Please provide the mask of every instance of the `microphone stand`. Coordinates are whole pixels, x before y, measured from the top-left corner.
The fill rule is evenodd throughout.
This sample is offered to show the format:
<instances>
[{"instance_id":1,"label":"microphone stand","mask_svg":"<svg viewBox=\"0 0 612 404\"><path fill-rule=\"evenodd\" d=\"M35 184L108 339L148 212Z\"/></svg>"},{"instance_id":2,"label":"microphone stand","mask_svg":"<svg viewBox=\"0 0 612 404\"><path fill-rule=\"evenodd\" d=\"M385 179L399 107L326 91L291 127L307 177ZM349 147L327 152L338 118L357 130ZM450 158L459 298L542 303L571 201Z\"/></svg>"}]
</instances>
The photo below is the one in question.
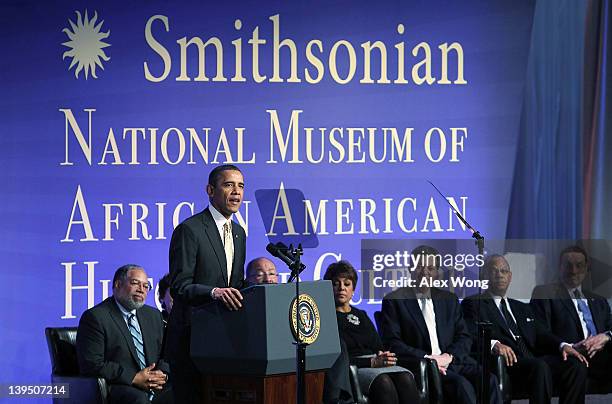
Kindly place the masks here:
<instances>
[{"instance_id":1,"label":"microphone stand","mask_svg":"<svg viewBox=\"0 0 612 404\"><path fill-rule=\"evenodd\" d=\"M479 296L476 303L478 316L478 321L476 321L477 329L477 350L482 360L482 367L479 388L479 403L484 403L488 402L489 392L490 353L491 348L490 344L492 323L485 321L479 321L482 316L481 303L483 290L482 289L482 282L479 282L478 288ZM480 255L484 257L484 238L478 231L474 231L472 235L475 240ZM482 271L479 271L479 280L482 280L483 276ZM458 212L455 213L459 216Z\"/></svg>"},{"instance_id":2,"label":"microphone stand","mask_svg":"<svg viewBox=\"0 0 612 404\"><path fill-rule=\"evenodd\" d=\"M295 280L296 310L295 316L296 326L296 340L294 344L296 348L296 382L297 386L296 401L297 404L306 404L305 376L306 366L306 349L308 344L302 341L299 323L300 319L299 312L299 298L300 294L299 290L300 278L300 272L305 268L301 263L300 259L303 254L303 251L301 242L295 250L291 244L288 249L295 259L293 263L289 267Z\"/></svg>"},{"instance_id":3,"label":"microphone stand","mask_svg":"<svg viewBox=\"0 0 612 404\"><path fill-rule=\"evenodd\" d=\"M482 291L482 282L478 282L478 298L476 302L476 307L478 315L478 321L476 321L477 331L477 351L482 361L481 369L478 386L477 399L479 404L486 404L489 400L489 383L490 361L490 340L492 323L485 321L480 321L482 314L481 307ZM467 221L448 200L444 194L430 181L428 181L443 198L451 208L458 219L464 224L466 228L472 232L472 236L475 240L479 255L484 256L484 237L475 229L470 225ZM479 271L479 280L482 280L482 271Z\"/></svg>"}]
</instances>

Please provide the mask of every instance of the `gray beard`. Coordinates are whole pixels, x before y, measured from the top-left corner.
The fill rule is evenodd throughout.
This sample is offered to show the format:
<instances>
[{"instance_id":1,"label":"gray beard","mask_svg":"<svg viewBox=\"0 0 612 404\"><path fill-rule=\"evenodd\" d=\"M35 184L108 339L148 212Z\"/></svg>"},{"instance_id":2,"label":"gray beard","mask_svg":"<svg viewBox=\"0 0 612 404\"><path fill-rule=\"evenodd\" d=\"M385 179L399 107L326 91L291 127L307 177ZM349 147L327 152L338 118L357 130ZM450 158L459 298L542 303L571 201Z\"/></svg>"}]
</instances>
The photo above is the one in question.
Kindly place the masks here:
<instances>
[{"instance_id":1,"label":"gray beard","mask_svg":"<svg viewBox=\"0 0 612 404\"><path fill-rule=\"evenodd\" d=\"M144 302L137 302L130 297L124 298L123 297L117 299L121 305L130 311L133 310L137 310L144 306Z\"/></svg>"}]
</instances>

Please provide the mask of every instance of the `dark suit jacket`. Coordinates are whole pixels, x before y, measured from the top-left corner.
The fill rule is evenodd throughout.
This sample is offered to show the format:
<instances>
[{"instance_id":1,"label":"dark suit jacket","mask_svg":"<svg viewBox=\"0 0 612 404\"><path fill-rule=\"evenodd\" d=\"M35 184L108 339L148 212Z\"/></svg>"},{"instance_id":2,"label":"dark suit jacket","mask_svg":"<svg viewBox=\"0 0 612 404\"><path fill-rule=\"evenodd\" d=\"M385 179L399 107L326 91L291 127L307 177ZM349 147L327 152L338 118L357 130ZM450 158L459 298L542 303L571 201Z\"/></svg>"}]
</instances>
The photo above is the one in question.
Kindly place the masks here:
<instances>
[{"instance_id":1,"label":"dark suit jacket","mask_svg":"<svg viewBox=\"0 0 612 404\"><path fill-rule=\"evenodd\" d=\"M413 290L408 288L403 288L390 293L383 299L381 314L381 332L383 343L387 347L399 357L408 359L421 358L431 353L430 339L426 324ZM472 338L463 319L462 312L456 295L439 289L432 289L431 293L436 317L436 325L439 345L442 352L452 354L460 362L474 362L468 357L472 343Z\"/></svg>"},{"instance_id":2,"label":"dark suit jacket","mask_svg":"<svg viewBox=\"0 0 612 404\"><path fill-rule=\"evenodd\" d=\"M485 294L470 296L461 302L465 320L472 334L476 338L477 321L487 321L491 323L491 339L498 340L503 344L511 347L515 352L519 352L519 348L508 327L501 313L490 294ZM509 305L525 344L534 355L558 354L561 340L550 333L536 317L529 305L513 299L508 299ZM478 301L480 301L480 316L478 312Z\"/></svg>"},{"instance_id":3,"label":"dark suit jacket","mask_svg":"<svg viewBox=\"0 0 612 404\"><path fill-rule=\"evenodd\" d=\"M584 339L581 323L573 302L567 290L563 284L559 283L543 285L538 286L533 290L530 304L533 308L537 316L550 331L565 342L571 343L575 343ZM583 289L583 293L588 302L589 307L598 333L612 330L612 317L610 307L606 299L587 290Z\"/></svg>"},{"instance_id":4,"label":"dark suit jacket","mask_svg":"<svg viewBox=\"0 0 612 404\"><path fill-rule=\"evenodd\" d=\"M188 356L192 308L211 301L210 293L214 287L228 287L226 260L223 243L209 208L185 220L174 230L170 244L169 261L171 284L171 293L174 300L173 307L168 325L166 349L170 358L178 355L184 359ZM234 239L234 258L229 286L240 289L246 286L244 278L244 268L246 245L246 236L243 227L232 221L232 232Z\"/></svg>"},{"instance_id":5,"label":"dark suit jacket","mask_svg":"<svg viewBox=\"0 0 612 404\"><path fill-rule=\"evenodd\" d=\"M112 296L92 308L84 312L80 319L76 341L76 350L81 374L88 376L102 377L112 384L118 384L131 385L135 375L140 369L133 339L122 314ZM156 367L169 375L169 367L167 363L160 359L161 355L163 332L164 328L161 313L155 308L146 305L137 310L136 314L143 338L145 357L147 366L156 362Z\"/></svg>"}]
</instances>

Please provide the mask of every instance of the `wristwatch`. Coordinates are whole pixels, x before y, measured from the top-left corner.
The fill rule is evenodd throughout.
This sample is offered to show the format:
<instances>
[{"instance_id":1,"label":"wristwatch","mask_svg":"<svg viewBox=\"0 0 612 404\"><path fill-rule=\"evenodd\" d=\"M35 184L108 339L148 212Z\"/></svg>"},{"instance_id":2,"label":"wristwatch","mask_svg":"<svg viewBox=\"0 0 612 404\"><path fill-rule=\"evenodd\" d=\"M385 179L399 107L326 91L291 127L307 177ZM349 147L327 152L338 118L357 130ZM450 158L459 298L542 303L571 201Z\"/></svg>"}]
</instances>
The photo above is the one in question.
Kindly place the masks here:
<instances>
[{"instance_id":1,"label":"wristwatch","mask_svg":"<svg viewBox=\"0 0 612 404\"><path fill-rule=\"evenodd\" d=\"M612 331L606 331L605 334L609 339L608 343L609 342L612 341Z\"/></svg>"}]
</instances>

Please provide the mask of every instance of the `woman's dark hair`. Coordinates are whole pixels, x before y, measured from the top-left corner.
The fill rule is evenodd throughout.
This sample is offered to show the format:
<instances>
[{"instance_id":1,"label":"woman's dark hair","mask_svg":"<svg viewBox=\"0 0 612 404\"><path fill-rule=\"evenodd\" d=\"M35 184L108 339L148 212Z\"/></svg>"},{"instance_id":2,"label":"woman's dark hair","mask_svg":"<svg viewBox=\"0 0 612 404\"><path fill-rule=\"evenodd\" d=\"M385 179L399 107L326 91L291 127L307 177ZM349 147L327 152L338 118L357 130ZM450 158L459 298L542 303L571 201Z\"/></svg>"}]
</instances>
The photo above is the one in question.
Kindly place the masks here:
<instances>
[{"instance_id":1,"label":"woman's dark hair","mask_svg":"<svg viewBox=\"0 0 612 404\"><path fill-rule=\"evenodd\" d=\"M349 262L344 260L343 260L330 264L326 270L323 279L333 281L339 277L343 277L351 280L354 289L356 288L358 277L357 272Z\"/></svg>"},{"instance_id":2,"label":"woman's dark hair","mask_svg":"<svg viewBox=\"0 0 612 404\"><path fill-rule=\"evenodd\" d=\"M162 305L165 310L165 304L163 300L166 292L170 287L171 285L170 278L170 274L168 273L165 275L159 280L158 285L158 298Z\"/></svg>"}]
</instances>

